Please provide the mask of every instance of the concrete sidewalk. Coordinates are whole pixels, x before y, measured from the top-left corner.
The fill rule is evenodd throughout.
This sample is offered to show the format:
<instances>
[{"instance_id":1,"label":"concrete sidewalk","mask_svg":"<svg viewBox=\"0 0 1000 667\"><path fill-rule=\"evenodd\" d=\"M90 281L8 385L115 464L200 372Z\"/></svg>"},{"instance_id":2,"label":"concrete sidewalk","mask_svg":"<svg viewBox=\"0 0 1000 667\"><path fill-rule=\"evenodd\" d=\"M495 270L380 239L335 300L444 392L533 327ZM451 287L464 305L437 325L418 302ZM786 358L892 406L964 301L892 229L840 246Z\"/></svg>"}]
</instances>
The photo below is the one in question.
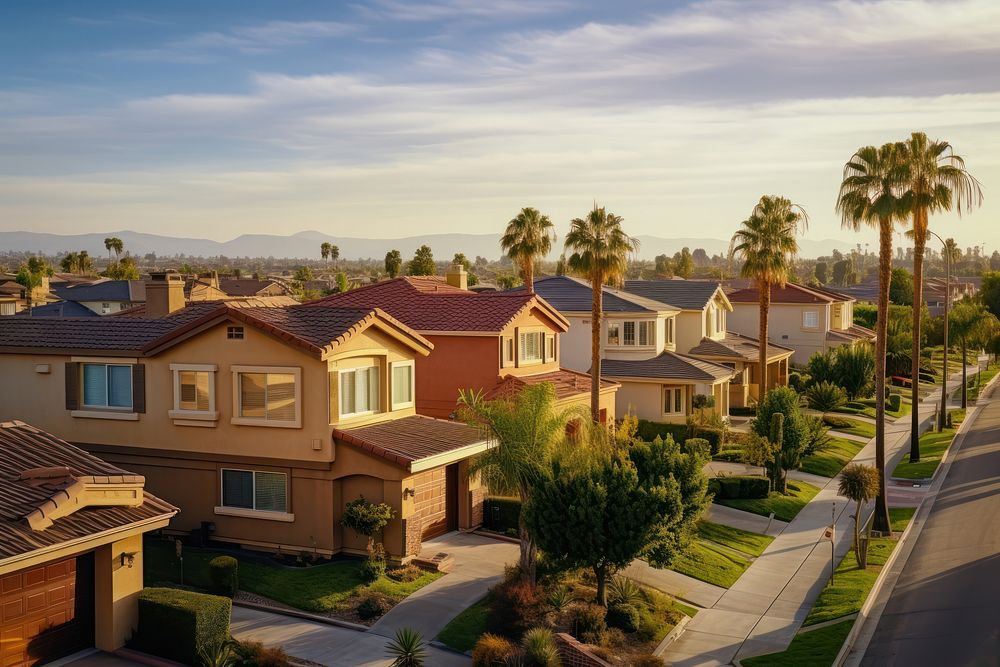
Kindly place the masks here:
<instances>
[{"instance_id":1,"label":"concrete sidewalk","mask_svg":"<svg viewBox=\"0 0 1000 667\"><path fill-rule=\"evenodd\" d=\"M652 567L644 561L636 559L620 574L624 576L685 601L704 608L709 608L715 605L725 592L725 589L668 569L658 569Z\"/></svg>"},{"instance_id":2,"label":"concrete sidewalk","mask_svg":"<svg viewBox=\"0 0 1000 667\"><path fill-rule=\"evenodd\" d=\"M831 561L838 562L851 548L853 503L837 495L838 480L828 480L816 496L775 539L765 552L756 559L736 583L709 609L701 611L689 624L685 633L669 647L662 657L671 665L729 665L735 659L785 650L797 632L830 575ZM886 458L888 471L908 450L909 416L886 426ZM929 428L934 412L934 392L918 406L923 429ZM852 461L874 465L875 446L872 438ZM821 539L832 518L836 526L836 535L833 543ZM955 385L960 386L961 373L955 377Z\"/></svg>"}]
</instances>

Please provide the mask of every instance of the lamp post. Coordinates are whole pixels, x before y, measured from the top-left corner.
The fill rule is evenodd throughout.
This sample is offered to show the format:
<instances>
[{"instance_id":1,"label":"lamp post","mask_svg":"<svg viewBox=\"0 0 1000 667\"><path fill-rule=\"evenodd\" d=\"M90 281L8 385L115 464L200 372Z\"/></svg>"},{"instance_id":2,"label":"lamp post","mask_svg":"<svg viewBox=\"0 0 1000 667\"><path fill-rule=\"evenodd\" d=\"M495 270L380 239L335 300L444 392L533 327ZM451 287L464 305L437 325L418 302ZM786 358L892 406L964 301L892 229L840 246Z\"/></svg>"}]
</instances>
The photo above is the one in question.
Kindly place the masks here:
<instances>
[{"instance_id":1,"label":"lamp post","mask_svg":"<svg viewBox=\"0 0 1000 667\"><path fill-rule=\"evenodd\" d=\"M949 344L948 340L949 326L949 318L951 263L951 257L950 248L938 234L928 229L927 231L941 242L943 247L942 252L944 256L946 273L944 312L943 341L943 368L941 405L937 421L937 429L940 433L945 425L947 413L947 384L949 375L948 360ZM913 304L914 309L922 304ZM966 363L963 357L962 364Z\"/></svg>"}]
</instances>

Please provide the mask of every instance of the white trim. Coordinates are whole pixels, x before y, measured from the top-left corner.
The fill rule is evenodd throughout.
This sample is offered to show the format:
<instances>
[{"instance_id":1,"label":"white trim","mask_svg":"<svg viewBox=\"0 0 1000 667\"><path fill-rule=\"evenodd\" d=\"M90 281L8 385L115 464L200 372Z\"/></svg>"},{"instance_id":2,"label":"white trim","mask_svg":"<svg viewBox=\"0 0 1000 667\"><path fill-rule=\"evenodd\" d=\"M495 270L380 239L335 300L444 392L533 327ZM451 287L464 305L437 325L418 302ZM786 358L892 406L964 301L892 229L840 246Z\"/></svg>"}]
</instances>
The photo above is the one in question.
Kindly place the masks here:
<instances>
[{"instance_id":1,"label":"white trim","mask_svg":"<svg viewBox=\"0 0 1000 667\"><path fill-rule=\"evenodd\" d=\"M70 358L70 362L83 363L88 363L134 365L140 362L137 358L111 357L84 357L74 356Z\"/></svg>"},{"instance_id":2,"label":"white trim","mask_svg":"<svg viewBox=\"0 0 1000 667\"><path fill-rule=\"evenodd\" d=\"M168 368L172 371L198 371L217 372L219 367L215 364L191 364L171 363Z\"/></svg>"},{"instance_id":3,"label":"white trim","mask_svg":"<svg viewBox=\"0 0 1000 667\"><path fill-rule=\"evenodd\" d=\"M122 412L134 412L134 369L135 363L123 363L108 361L99 361L95 362L81 362L82 367L79 374L80 386L79 405L86 410L108 410ZM107 403L110 399L111 389L108 374L109 367L126 367L129 371L129 389L128 393L130 404L126 406L113 406ZM86 366L104 366L105 388L105 405L86 403Z\"/></svg>"},{"instance_id":4,"label":"white trim","mask_svg":"<svg viewBox=\"0 0 1000 667\"><path fill-rule=\"evenodd\" d=\"M368 365L342 369L337 369L337 406L339 421L381 413L381 406L382 390L380 372L380 364L376 362ZM370 369L375 369L378 385L377 399L378 405L371 409L363 411L353 412L342 412L342 380L344 375L349 374L354 374L356 384L358 371L367 371ZM355 407L357 404L357 392L355 387ZM368 391L370 400L371 385L369 384ZM389 399L391 402L391 393Z\"/></svg>"},{"instance_id":5,"label":"white trim","mask_svg":"<svg viewBox=\"0 0 1000 667\"><path fill-rule=\"evenodd\" d=\"M476 443L421 459L411 463L409 468L411 473L420 472L466 458L482 452L492 446L490 441L486 440Z\"/></svg>"},{"instance_id":6,"label":"white trim","mask_svg":"<svg viewBox=\"0 0 1000 667\"><path fill-rule=\"evenodd\" d=\"M114 409L100 410L89 410L74 410L70 411L71 417L84 418L114 420L131 421L138 421L139 417L138 413L131 411L115 411Z\"/></svg>"},{"instance_id":7,"label":"white trim","mask_svg":"<svg viewBox=\"0 0 1000 667\"><path fill-rule=\"evenodd\" d=\"M171 419L178 420L209 421L217 421L219 418L219 411L198 411L176 410L169 410L168 415Z\"/></svg>"},{"instance_id":8,"label":"white trim","mask_svg":"<svg viewBox=\"0 0 1000 667\"><path fill-rule=\"evenodd\" d=\"M218 420L219 416L216 404L216 379L217 365L211 364L170 364L169 367L172 373L173 385L173 409L168 412L168 416L173 419L194 420L204 421L211 420ZM186 410L180 407L181 397L180 374L184 372L204 372L209 374L208 389L208 411Z\"/></svg>"},{"instance_id":9,"label":"white trim","mask_svg":"<svg viewBox=\"0 0 1000 667\"><path fill-rule=\"evenodd\" d=\"M232 390L233 415L230 420L231 424L236 425L281 428L302 428L302 372L301 367L258 366L235 365L230 367L232 376ZM265 374L290 374L294 375L295 415L294 420L270 420L266 418L246 417L241 416L240 375L245 373L250 374L256 373Z\"/></svg>"},{"instance_id":10,"label":"white trim","mask_svg":"<svg viewBox=\"0 0 1000 667\"><path fill-rule=\"evenodd\" d=\"M295 516L293 513L246 509L222 506L216 506L214 509L214 514L218 515L238 517L290 523L295 521Z\"/></svg>"},{"instance_id":11,"label":"white trim","mask_svg":"<svg viewBox=\"0 0 1000 667\"><path fill-rule=\"evenodd\" d=\"M388 376L389 383L388 394L391 410L401 409L415 406L415 364L414 360L401 361L390 362ZM395 381L394 370L397 367L410 367L410 401L396 403L393 401L394 385Z\"/></svg>"},{"instance_id":12,"label":"white trim","mask_svg":"<svg viewBox=\"0 0 1000 667\"><path fill-rule=\"evenodd\" d=\"M681 386L665 385L661 385L661 414L665 417L670 417L683 416L687 414L687 392L682 390L688 385ZM666 396L667 392L671 392L671 406L676 405L676 396L674 392L680 392L681 407L681 411L666 411Z\"/></svg>"}]
</instances>

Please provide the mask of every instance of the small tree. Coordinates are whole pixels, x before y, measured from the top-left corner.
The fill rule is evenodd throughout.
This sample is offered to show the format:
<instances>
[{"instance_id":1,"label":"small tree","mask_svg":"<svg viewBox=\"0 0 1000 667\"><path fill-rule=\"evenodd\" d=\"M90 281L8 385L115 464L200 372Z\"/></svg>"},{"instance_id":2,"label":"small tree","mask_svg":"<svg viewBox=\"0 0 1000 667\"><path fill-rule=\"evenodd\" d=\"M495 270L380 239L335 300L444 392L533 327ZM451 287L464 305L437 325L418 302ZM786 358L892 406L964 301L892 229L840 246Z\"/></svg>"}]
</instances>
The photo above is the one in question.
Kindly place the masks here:
<instances>
[{"instance_id":1,"label":"small tree","mask_svg":"<svg viewBox=\"0 0 1000 667\"><path fill-rule=\"evenodd\" d=\"M774 481L778 473L778 456L780 452L780 446L774 443L769 439L761 436L752 431L740 452L740 458L743 463L764 468L767 474L771 491L775 490Z\"/></svg>"},{"instance_id":2,"label":"small tree","mask_svg":"<svg viewBox=\"0 0 1000 667\"><path fill-rule=\"evenodd\" d=\"M374 541L374 536L380 533L394 516L394 510L386 503L373 504L362 496L358 498L347 503L341 521L341 525L350 528L360 535L365 536L370 544Z\"/></svg>"},{"instance_id":3,"label":"small tree","mask_svg":"<svg viewBox=\"0 0 1000 667\"><path fill-rule=\"evenodd\" d=\"M874 385L875 369L876 365L872 346L867 344L844 345L837 349L834 359L833 369L837 382L845 391L850 400L871 395Z\"/></svg>"},{"instance_id":4,"label":"small tree","mask_svg":"<svg viewBox=\"0 0 1000 667\"><path fill-rule=\"evenodd\" d=\"M348 279L345 273L341 271L337 273L335 277L335 281L337 286L337 291L341 293L348 291L350 288L350 284Z\"/></svg>"},{"instance_id":5,"label":"small tree","mask_svg":"<svg viewBox=\"0 0 1000 667\"><path fill-rule=\"evenodd\" d=\"M393 249L386 253L384 263L384 267L386 272L390 278L394 278L398 276L402 267L402 260L401 253L397 250Z\"/></svg>"},{"instance_id":6,"label":"small tree","mask_svg":"<svg viewBox=\"0 0 1000 667\"><path fill-rule=\"evenodd\" d=\"M854 544L856 560L859 568L865 568L867 564L867 548L862 549L860 535L860 519L862 506L878 494L880 486L879 471L874 467L861 464L850 464L841 471L838 493L856 503L856 508L854 518Z\"/></svg>"},{"instance_id":7,"label":"small tree","mask_svg":"<svg viewBox=\"0 0 1000 667\"><path fill-rule=\"evenodd\" d=\"M797 467L807 442L807 428L801 411L799 395L789 387L776 387L766 393L758 406L757 414L751 421L751 430L761 437L770 439L773 445L779 448L775 456L776 463L780 470L775 470L773 475L774 491L785 493L785 478L784 471ZM780 433L775 432L775 414L782 414ZM775 437L781 435L780 441Z\"/></svg>"},{"instance_id":8,"label":"small tree","mask_svg":"<svg viewBox=\"0 0 1000 667\"><path fill-rule=\"evenodd\" d=\"M431 276L436 275L436 269L431 248L426 245L422 245L417 249L413 258L408 264L407 269L408 274L412 276Z\"/></svg>"}]
</instances>

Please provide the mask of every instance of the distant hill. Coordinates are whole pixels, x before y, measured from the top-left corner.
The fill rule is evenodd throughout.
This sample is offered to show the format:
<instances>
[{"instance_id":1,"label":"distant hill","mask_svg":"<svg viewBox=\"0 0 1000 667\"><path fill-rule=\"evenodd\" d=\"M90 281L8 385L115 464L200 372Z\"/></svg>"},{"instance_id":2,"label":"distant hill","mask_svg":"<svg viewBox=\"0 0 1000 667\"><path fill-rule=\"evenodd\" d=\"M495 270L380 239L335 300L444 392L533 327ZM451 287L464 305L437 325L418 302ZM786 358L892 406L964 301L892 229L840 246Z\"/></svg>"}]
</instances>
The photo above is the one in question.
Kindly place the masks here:
<instances>
[{"instance_id":1,"label":"distant hill","mask_svg":"<svg viewBox=\"0 0 1000 667\"><path fill-rule=\"evenodd\" d=\"M342 259L382 258L389 249L398 249L406 259L422 244L430 245L437 260L445 260L460 251L473 260L477 255L492 259L500 258L499 234L432 234L396 239L378 239L330 236L316 231L304 231L288 236L260 234L246 234L225 242L203 239L165 236L129 231L122 231L69 235L17 231L0 233L0 252L37 252L52 256L85 249L92 255L105 256L104 237L115 236L121 238L127 251L139 257L154 251L160 257L180 255L195 257L227 256L232 257L319 258L319 246L323 241L338 245ZM704 248L709 255L726 254L729 242L717 239L693 238L669 238L641 235L640 258L651 259L659 254L671 255L686 246L691 249ZM830 253L834 248L849 251L852 244L835 240L800 240L801 256L812 257ZM560 242L551 257L559 255Z\"/></svg>"}]
</instances>

